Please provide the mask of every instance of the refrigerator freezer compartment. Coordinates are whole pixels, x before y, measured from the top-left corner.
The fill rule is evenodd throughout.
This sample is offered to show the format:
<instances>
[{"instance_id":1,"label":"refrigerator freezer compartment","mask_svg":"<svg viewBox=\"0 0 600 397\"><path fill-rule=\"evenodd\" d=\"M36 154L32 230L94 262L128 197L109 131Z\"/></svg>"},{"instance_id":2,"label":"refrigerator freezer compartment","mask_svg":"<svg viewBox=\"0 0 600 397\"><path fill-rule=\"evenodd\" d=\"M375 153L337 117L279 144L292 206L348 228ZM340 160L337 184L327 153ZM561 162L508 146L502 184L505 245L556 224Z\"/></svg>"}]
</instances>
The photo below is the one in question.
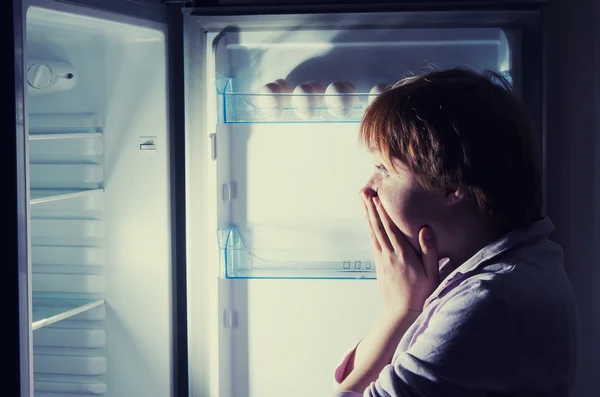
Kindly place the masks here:
<instances>
[{"instance_id":1,"label":"refrigerator freezer compartment","mask_svg":"<svg viewBox=\"0 0 600 397\"><path fill-rule=\"evenodd\" d=\"M75 300L40 298L33 298L32 307L32 317L33 315L32 329L35 330L82 313L94 308L101 306L106 302L102 299L94 300L79 299Z\"/></svg>"},{"instance_id":2,"label":"refrigerator freezer compartment","mask_svg":"<svg viewBox=\"0 0 600 397\"><path fill-rule=\"evenodd\" d=\"M266 278L279 279L283 278L306 279L375 279L375 264L368 252L355 246L345 247L341 255L339 249L335 250L317 249L302 249L283 247L279 249L259 248L254 249L246 246L243 238L237 226L232 225L218 230L218 238L221 255L221 267L225 272L226 278ZM279 235L279 240L286 240L285 236Z\"/></svg>"}]
</instances>

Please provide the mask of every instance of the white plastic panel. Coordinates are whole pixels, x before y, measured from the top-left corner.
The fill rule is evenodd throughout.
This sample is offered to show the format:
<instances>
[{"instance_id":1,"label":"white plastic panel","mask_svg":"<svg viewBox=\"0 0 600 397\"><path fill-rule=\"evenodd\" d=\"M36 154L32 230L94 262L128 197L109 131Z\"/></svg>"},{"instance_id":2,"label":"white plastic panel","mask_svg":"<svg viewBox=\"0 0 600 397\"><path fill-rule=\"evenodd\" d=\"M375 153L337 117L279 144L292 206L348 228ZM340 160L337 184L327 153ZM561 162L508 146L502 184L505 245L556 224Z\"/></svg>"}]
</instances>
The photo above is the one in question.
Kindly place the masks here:
<instances>
[{"instance_id":1,"label":"white plastic panel","mask_svg":"<svg viewBox=\"0 0 600 397\"><path fill-rule=\"evenodd\" d=\"M220 338L225 346L221 351L220 360L225 363L220 395L231 397L252 397L284 395L294 397L330 395L334 384L334 371L346 352L365 336L379 314L381 304L378 286L374 281L340 280L250 280L231 279L222 281L220 293L221 305L234 312L235 323L229 327L223 322L223 313L220 318ZM292 385L291 377L303 380Z\"/></svg>"},{"instance_id":2,"label":"white plastic panel","mask_svg":"<svg viewBox=\"0 0 600 397\"><path fill-rule=\"evenodd\" d=\"M103 395L107 392L107 387L105 383L94 382L78 383L61 382L39 381L34 382L34 387L36 391L36 396L58 397L63 396L73 397L79 395L83 395L87 396L92 395Z\"/></svg>"},{"instance_id":3,"label":"white plastic panel","mask_svg":"<svg viewBox=\"0 0 600 397\"><path fill-rule=\"evenodd\" d=\"M104 225L101 221L85 219L41 219L40 218L32 220L32 238L39 237L56 236L59 232L62 237L97 237L99 238L104 236Z\"/></svg>"},{"instance_id":4,"label":"white plastic panel","mask_svg":"<svg viewBox=\"0 0 600 397\"><path fill-rule=\"evenodd\" d=\"M230 203L224 197L220 204L229 211L227 220L221 226L237 225L243 245L233 246L227 252L228 277L293 277L312 278L329 277L372 278L375 270L358 192L371 175L374 165L367 151L359 145L356 124L348 126L337 124L319 128L308 128L300 123L283 126L275 124L258 126L246 125L218 125L218 145L228 141L230 153L219 151L219 162L229 163L230 180L221 179L220 183L234 186L234 193ZM225 236L221 236L221 244L230 243Z\"/></svg>"},{"instance_id":5,"label":"white plastic panel","mask_svg":"<svg viewBox=\"0 0 600 397\"><path fill-rule=\"evenodd\" d=\"M35 334L35 346L61 347L78 348L101 348L106 346L106 331L103 329L87 329L83 330L75 329L64 329L45 328L38 330Z\"/></svg>"},{"instance_id":6,"label":"white plastic panel","mask_svg":"<svg viewBox=\"0 0 600 397\"><path fill-rule=\"evenodd\" d=\"M66 189L81 188L96 188L100 187L103 180L103 166L96 164L59 164L38 163L30 165L31 177L31 186L34 188L55 188L60 186Z\"/></svg>"},{"instance_id":7,"label":"white plastic panel","mask_svg":"<svg viewBox=\"0 0 600 397\"><path fill-rule=\"evenodd\" d=\"M105 374L107 366L105 357L99 356L68 356L48 355L34 354L34 371L38 373L55 374L96 376Z\"/></svg>"},{"instance_id":8,"label":"white plastic panel","mask_svg":"<svg viewBox=\"0 0 600 397\"><path fill-rule=\"evenodd\" d=\"M38 273L33 275L32 279L37 292L78 293L82 293L91 294L100 293L105 291L105 281L103 275L58 274L50 274Z\"/></svg>"},{"instance_id":9,"label":"white plastic panel","mask_svg":"<svg viewBox=\"0 0 600 397\"><path fill-rule=\"evenodd\" d=\"M78 266L103 265L105 256L103 248L97 247L75 247L71 246L67 247L37 246L32 248L32 261L33 265L55 265Z\"/></svg>"}]
</instances>

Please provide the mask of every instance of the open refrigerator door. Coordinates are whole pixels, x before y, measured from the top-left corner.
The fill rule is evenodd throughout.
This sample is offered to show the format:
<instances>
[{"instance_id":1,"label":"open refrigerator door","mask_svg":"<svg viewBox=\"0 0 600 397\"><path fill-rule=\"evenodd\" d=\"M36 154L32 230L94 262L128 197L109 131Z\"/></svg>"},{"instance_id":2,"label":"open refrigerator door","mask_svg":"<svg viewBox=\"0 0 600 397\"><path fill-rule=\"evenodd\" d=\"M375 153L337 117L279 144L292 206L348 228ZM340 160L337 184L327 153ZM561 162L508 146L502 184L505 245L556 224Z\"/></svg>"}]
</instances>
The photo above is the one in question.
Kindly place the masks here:
<instances>
[{"instance_id":1,"label":"open refrigerator door","mask_svg":"<svg viewBox=\"0 0 600 397\"><path fill-rule=\"evenodd\" d=\"M29 206L29 263L31 308L33 394L37 397L72 396L169 396L173 390L172 311L172 269L167 61L167 25L162 22L65 2L34 0L24 3L26 111Z\"/></svg>"}]
</instances>

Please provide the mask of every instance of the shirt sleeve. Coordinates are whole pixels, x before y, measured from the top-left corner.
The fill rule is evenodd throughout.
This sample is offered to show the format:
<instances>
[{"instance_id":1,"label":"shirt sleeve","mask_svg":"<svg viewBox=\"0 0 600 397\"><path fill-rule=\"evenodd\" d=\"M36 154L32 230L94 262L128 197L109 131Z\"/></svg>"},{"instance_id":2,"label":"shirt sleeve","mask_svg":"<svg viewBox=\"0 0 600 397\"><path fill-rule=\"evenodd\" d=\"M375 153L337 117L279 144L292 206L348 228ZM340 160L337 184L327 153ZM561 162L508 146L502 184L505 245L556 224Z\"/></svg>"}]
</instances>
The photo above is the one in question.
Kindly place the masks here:
<instances>
[{"instance_id":1,"label":"shirt sleeve","mask_svg":"<svg viewBox=\"0 0 600 397\"><path fill-rule=\"evenodd\" d=\"M513 377L512 372L516 366L514 350L514 317L506 301L496 296L481 282L477 281L464 286L458 287L445 297L440 305L428 312L428 317L408 350L398 353L391 364L384 368L377 379L363 393L337 393L334 397L415 397L483 397L495 393L506 393Z\"/></svg>"}]
</instances>

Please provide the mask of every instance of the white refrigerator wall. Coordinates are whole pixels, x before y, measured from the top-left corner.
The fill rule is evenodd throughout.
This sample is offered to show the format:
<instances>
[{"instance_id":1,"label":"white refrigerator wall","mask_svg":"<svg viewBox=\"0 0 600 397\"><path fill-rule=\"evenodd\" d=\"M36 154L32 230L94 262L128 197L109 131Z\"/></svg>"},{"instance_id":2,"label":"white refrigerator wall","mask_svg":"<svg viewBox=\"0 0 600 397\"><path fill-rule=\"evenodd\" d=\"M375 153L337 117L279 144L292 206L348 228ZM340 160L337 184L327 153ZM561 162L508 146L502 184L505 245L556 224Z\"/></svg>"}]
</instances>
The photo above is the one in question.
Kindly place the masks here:
<instances>
[{"instance_id":1,"label":"white refrigerator wall","mask_svg":"<svg viewBox=\"0 0 600 397\"><path fill-rule=\"evenodd\" d=\"M232 77L233 92L253 94L264 84L278 78L287 78L294 86L306 80L320 80L324 86L335 80L348 80L364 93L377 83L393 83L411 73L418 73L432 64L441 68L456 66L510 71L513 46L501 29L416 30L408 31L389 29L355 31L332 28L310 29L289 17L286 24L273 28L273 21L242 18L230 23L218 21L228 29L214 28L218 23L209 20L204 27L191 20L188 68L190 117L190 153L205 158L204 165L195 159L189 173L201 175L208 169L206 190L212 194L204 211L197 207L200 199L189 202L190 223L203 224L197 235L212 236L202 254L190 255L189 267L204 267L209 280L190 279L191 285L208 287L213 306L211 343L213 349L212 393L221 396L251 397L327 395L333 387L333 370L342 357L366 332L378 314L380 306L377 283L372 280L285 279L291 274L281 267L239 273L250 279L218 279L219 255L215 230L233 223L239 227L247 247L269 255L276 251L277 260L294 260L294 255L310 256L309 252L316 252L313 262L325 251L342 265L341 259L357 250L369 255L368 240L359 245L360 237L366 238L358 193L375 166L358 143L358 123L273 123L265 119L216 126L222 98L215 93L221 77ZM206 143L192 136L198 131L208 143L208 134L216 133L217 160L211 161ZM235 193L224 194L223 183L234 187ZM192 355L192 373L197 373L197 357ZM351 243L338 239L341 233L354 239ZM237 108L247 118L252 110ZM244 30L244 23L253 24L253 29ZM272 29L260 29L264 21ZM273 279L251 279L255 275ZM311 277L319 276L312 266ZM190 318L191 325L200 320Z\"/></svg>"},{"instance_id":2,"label":"white refrigerator wall","mask_svg":"<svg viewBox=\"0 0 600 397\"><path fill-rule=\"evenodd\" d=\"M32 188L51 189L100 189L94 193L71 199L31 204L33 296L106 299L106 305L33 332L35 397L84 396L168 396L171 389L171 266L167 112L166 45L163 25L49 1L29 2L26 24L26 59L66 63L71 66L76 82L65 90L29 91L27 109L30 134L47 133L102 132L79 138L29 140L30 177ZM140 151L140 144L147 140L155 137L156 151Z\"/></svg>"}]
</instances>

